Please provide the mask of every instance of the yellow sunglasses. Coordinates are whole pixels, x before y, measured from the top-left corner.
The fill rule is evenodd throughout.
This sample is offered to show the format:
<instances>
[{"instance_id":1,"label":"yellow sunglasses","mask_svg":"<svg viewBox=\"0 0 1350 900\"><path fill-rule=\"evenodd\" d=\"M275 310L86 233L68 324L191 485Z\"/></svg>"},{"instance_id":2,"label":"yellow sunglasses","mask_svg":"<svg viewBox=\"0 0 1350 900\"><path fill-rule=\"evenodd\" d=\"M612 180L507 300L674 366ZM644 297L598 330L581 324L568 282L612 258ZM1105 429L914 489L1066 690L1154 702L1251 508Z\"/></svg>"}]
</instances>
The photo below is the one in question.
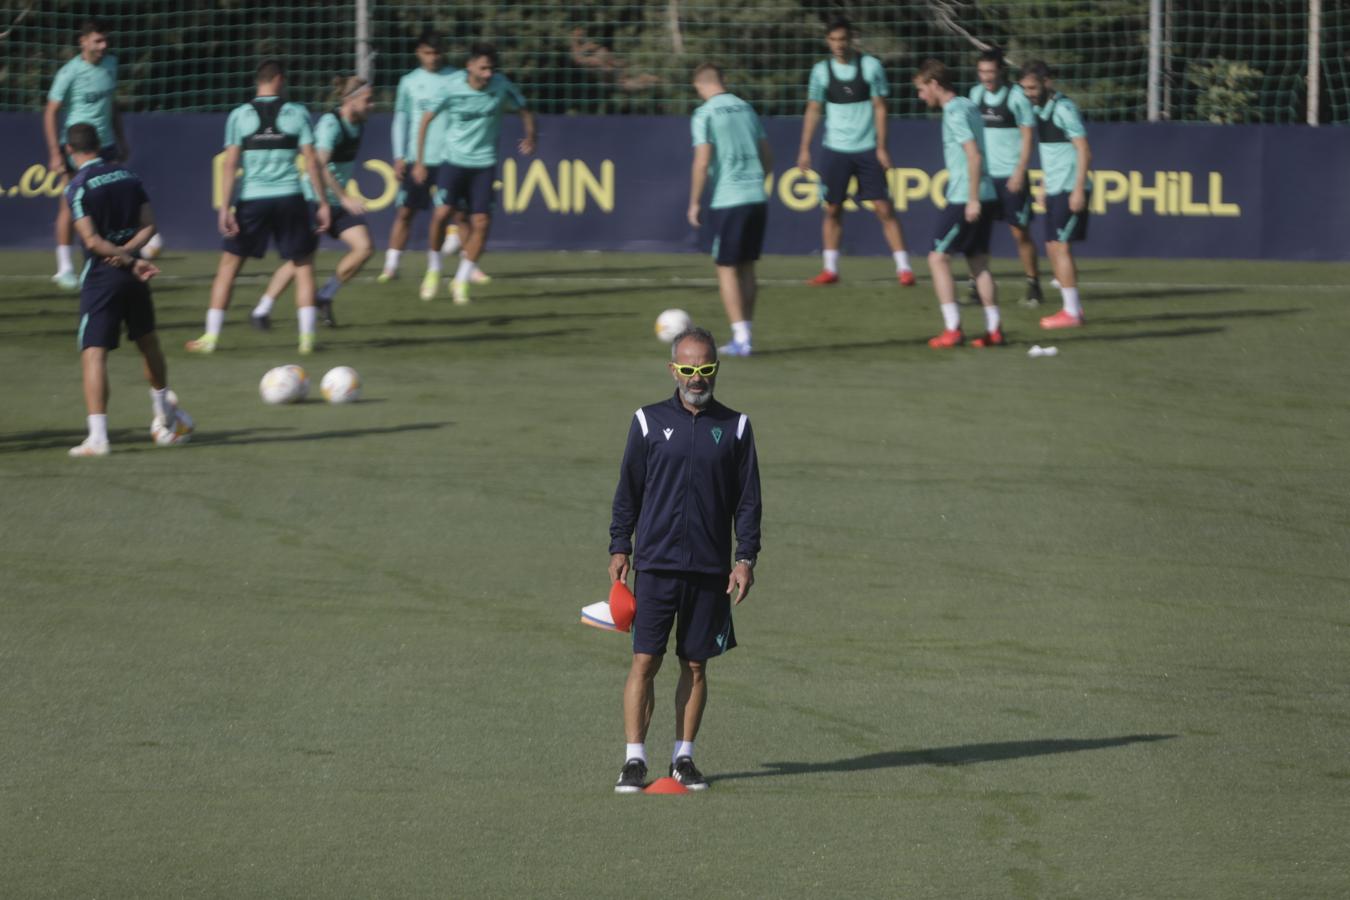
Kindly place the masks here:
<instances>
[{"instance_id":1,"label":"yellow sunglasses","mask_svg":"<svg viewBox=\"0 0 1350 900\"><path fill-rule=\"evenodd\" d=\"M706 378L712 377L717 372L719 363L717 362L697 366L672 364L675 371L682 377L691 378L696 375Z\"/></svg>"}]
</instances>

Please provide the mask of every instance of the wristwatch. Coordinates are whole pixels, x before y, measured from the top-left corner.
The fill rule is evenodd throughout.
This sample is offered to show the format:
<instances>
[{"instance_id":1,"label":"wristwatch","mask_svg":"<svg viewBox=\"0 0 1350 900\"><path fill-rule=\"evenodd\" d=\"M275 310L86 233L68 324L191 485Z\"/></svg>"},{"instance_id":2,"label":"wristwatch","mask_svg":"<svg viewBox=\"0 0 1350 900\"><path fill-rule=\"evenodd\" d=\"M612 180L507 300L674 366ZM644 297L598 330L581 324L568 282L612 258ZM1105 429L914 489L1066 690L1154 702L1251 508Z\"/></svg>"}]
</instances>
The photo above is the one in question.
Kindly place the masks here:
<instances>
[{"instance_id":1,"label":"wristwatch","mask_svg":"<svg viewBox=\"0 0 1350 900\"><path fill-rule=\"evenodd\" d=\"M734 562L738 565L744 564L748 566L752 571L756 564L756 560L747 558L745 559L738 559Z\"/></svg>"}]
</instances>

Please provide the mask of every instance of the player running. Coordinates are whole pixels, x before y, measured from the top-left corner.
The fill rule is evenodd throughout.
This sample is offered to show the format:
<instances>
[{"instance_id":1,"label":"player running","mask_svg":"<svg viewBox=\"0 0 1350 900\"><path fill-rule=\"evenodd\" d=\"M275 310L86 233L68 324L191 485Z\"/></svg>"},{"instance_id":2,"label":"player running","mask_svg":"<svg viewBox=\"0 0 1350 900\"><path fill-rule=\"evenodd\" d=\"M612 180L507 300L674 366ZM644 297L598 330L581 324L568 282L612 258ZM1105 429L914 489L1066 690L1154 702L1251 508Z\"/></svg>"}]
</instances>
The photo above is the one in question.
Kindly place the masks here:
<instances>
[{"instance_id":1,"label":"player running","mask_svg":"<svg viewBox=\"0 0 1350 900\"><path fill-rule=\"evenodd\" d=\"M732 331L732 341L719 350L723 355L745 357L752 354L752 323L757 292L755 265L760 256L767 222L767 199L764 189L765 173L772 170L772 157L763 126L751 105L727 91L720 68L706 62L695 69L692 84L703 102L691 118L694 152L687 219L691 225L698 228L703 190L711 178L713 189L709 205L715 238L713 251L721 296Z\"/></svg>"},{"instance_id":2,"label":"player running","mask_svg":"<svg viewBox=\"0 0 1350 900\"><path fill-rule=\"evenodd\" d=\"M1091 153L1081 115L1072 100L1055 90L1051 70L1045 62L1033 59L1022 67L1019 82L1036 113L1046 215L1046 250L1061 290L1063 305L1061 311L1040 320L1042 329L1078 328L1084 321L1072 244L1087 237L1089 213L1088 201L1092 188L1089 172Z\"/></svg>"},{"instance_id":3,"label":"player running","mask_svg":"<svg viewBox=\"0 0 1350 900\"><path fill-rule=\"evenodd\" d=\"M986 317L986 335L971 342L978 347L1003 346L1006 342L1002 333L995 280L987 265L992 223L997 214L997 196L984 159L985 132L979 109L972 101L955 93L952 75L944 64L931 58L920 65L913 79L917 94L931 109L941 108L943 152L948 177L946 200L928 259L934 287L944 321L944 331L929 341L929 346L940 350L964 344L950 260L951 253L963 252L979 293Z\"/></svg>"},{"instance_id":4,"label":"player running","mask_svg":"<svg viewBox=\"0 0 1350 900\"><path fill-rule=\"evenodd\" d=\"M80 52L59 69L49 91L43 117L44 135L49 155L48 169L54 173L65 172L69 177L74 175L75 167L62 151L68 128L78 123L89 123L97 129L99 144L98 155L106 161L127 159L129 152L115 98L118 69L117 58L108 53L108 28L101 20L91 19L83 23L79 37ZM69 206L64 201L59 204L55 227L57 271L50 280L64 289L73 291L80 286L73 266L72 225ZM64 109L65 119L62 127L58 128L58 117Z\"/></svg>"},{"instance_id":5,"label":"player running","mask_svg":"<svg viewBox=\"0 0 1350 900\"><path fill-rule=\"evenodd\" d=\"M294 264L300 354L309 354L315 349L315 283L313 261L318 232L326 231L330 224L330 208L319 177L324 167L317 163L308 113L302 105L282 100L286 72L278 60L266 60L256 71L257 97L233 110L227 121L224 158L221 167L221 195L226 198L218 214L218 227L225 241L212 288L204 335L185 344L190 353L211 353L216 349L236 278L246 257L262 258L273 240L282 258ZM313 197L318 198L312 219L295 164L296 149L303 155ZM236 170L242 165L243 173L236 196Z\"/></svg>"},{"instance_id":6,"label":"player running","mask_svg":"<svg viewBox=\"0 0 1350 900\"><path fill-rule=\"evenodd\" d=\"M150 433L158 445L169 445L186 441L194 428L191 418L176 406L176 399L168 387L166 362L155 329L155 317L148 282L159 270L137 257L156 231L149 199L138 176L118 164L100 158L101 136L93 123L78 123L67 128L67 148L76 171L66 189L64 202L85 248L86 264L81 280L79 342L89 435L68 453L73 457L95 457L108 455L107 408L109 389L107 374L107 353L119 346L121 328L125 321L129 337L139 348L151 390L153 416Z\"/></svg>"},{"instance_id":7,"label":"player running","mask_svg":"<svg viewBox=\"0 0 1350 900\"><path fill-rule=\"evenodd\" d=\"M338 263L336 272L315 295L319 320L330 328L337 325L332 309L334 299L341 286L356 276L372 254L372 241L364 215L365 205L347 192L347 185L351 182L366 122L373 105L371 86L366 80L353 76L338 80L334 92L335 107L321 115L314 128L315 152L331 213L327 234L347 245L349 250ZM262 330L270 329L270 313L276 298L284 291L294 276L294 264L287 260L275 272L264 295L252 312L250 322ZM307 200L314 206L315 199L308 179L302 182Z\"/></svg>"},{"instance_id":8,"label":"player running","mask_svg":"<svg viewBox=\"0 0 1350 900\"><path fill-rule=\"evenodd\" d=\"M470 50L464 69L452 74L445 98L437 109L424 111L417 136L414 180L422 185L429 180L428 155L431 149L429 134L432 123L441 112L449 112L449 125L444 136L444 164L439 172L440 203L468 212L462 258L449 287L455 304L469 303L469 286L485 247L493 211L501 118L507 110L519 113L525 134L516 147L522 155L533 155L536 144L536 122L517 86L497 70L497 51L489 44L475 44Z\"/></svg>"},{"instance_id":9,"label":"player running","mask_svg":"<svg viewBox=\"0 0 1350 900\"><path fill-rule=\"evenodd\" d=\"M811 72L797 164L803 172L811 170L810 143L823 114L825 122L820 169L824 203L822 230L824 269L807 284L818 286L837 283L842 230L843 205L851 178L858 178L857 202L871 201L893 255L900 284L907 287L915 284L900 223L895 215L886 179L892 163L887 148L886 97L890 91L879 59L857 52L853 45L853 29L848 19L836 18L827 27L826 42L832 56L816 64Z\"/></svg>"},{"instance_id":10,"label":"player running","mask_svg":"<svg viewBox=\"0 0 1350 900\"><path fill-rule=\"evenodd\" d=\"M970 88L969 97L979 108L984 125L988 168L996 190L1003 220L1008 223L1026 279L1023 306L1038 306L1043 299L1039 279L1037 249L1030 232L1030 223L1033 216L1028 174L1037 122L1032 106L1019 85L1007 83L1007 69L1002 50L996 48L982 51L977 62L978 84Z\"/></svg>"}]
</instances>

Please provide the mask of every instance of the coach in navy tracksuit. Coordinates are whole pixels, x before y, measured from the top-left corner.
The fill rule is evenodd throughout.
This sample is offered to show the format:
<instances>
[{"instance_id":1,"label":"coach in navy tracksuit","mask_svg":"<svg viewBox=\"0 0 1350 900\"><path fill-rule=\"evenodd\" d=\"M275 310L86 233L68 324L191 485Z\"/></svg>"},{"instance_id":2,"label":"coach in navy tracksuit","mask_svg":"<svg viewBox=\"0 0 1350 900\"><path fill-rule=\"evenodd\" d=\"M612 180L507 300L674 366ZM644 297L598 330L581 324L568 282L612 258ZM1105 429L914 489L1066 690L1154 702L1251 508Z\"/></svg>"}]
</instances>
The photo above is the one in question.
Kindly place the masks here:
<instances>
[{"instance_id":1,"label":"coach in navy tracksuit","mask_svg":"<svg viewBox=\"0 0 1350 900\"><path fill-rule=\"evenodd\" d=\"M736 646L730 607L748 595L760 546L761 499L757 457L749 419L713 399L718 363L714 338L704 329L691 328L674 339L670 367L678 388L669 400L639 408L631 425L613 504L609 572L612 581L627 580L631 553L637 603L633 631L633 659L623 698L627 749L616 792L639 792L647 776L645 738L654 705L654 682L673 626L681 671L676 697L676 741L669 774L693 790L708 785L693 763L693 746L706 702L706 661ZM732 554L733 522L737 547Z\"/></svg>"}]
</instances>

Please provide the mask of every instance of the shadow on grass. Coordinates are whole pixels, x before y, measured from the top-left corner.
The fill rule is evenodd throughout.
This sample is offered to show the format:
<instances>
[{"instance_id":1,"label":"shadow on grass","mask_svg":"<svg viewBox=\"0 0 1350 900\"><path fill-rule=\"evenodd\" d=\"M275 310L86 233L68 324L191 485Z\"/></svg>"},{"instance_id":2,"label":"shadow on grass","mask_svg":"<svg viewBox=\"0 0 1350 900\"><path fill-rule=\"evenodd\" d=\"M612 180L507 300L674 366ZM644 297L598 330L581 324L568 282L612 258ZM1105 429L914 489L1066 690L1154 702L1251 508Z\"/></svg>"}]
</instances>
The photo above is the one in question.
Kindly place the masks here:
<instances>
[{"instance_id":1,"label":"shadow on grass","mask_svg":"<svg viewBox=\"0 0 1350 900\"><path fill-rule=\"evenodd\" d=\"M1071 336L1062 331L1052 332L1033 330L1023 333L1009 334L1009 347L1028 346L1032 343L1049 342L1052 338L1055 343L1076 343L1092 341L1110 342L1170 338L1196 337L1221 333L1228 330L1220 325L1169 330L1153 330L1124 333L1110 333L1102 334L1074 332ZM755 351L755 357L825 352L835 352L892 348L923 347L927 345L928 337L910 338L829 344Z\"/></svg>"},{"instance_id":2,"label":"shadow on grass","mask_svg":"<svg viewBox=\"0 0 1350 900\"><path fill-rule=\"evenodd\" d=\"M28 452L71 448L82 442L89 435L85 429L55 429L7 434L0 434L0 455ZM115 448L120 443L148 440L148 429L119 428L109 430L109 438Z\"/></svg>"},{"instance_id":3,"label":"shadow on grass","mask_svg":"<svg viewBox=\"0 0 1350 900\"><path fill-rule=\"evenodd\" d=\"M382 323L372 323L393 326L475 325L506 326L519 322L538 321L549 321L567 319L597 319L631 317L637 313L625 312L583 312L569 313L547 312L549 313L485 315L463 318L452 318L434 319L428 318L406 319L395 319Z\"/></svg>"},{"instance_id":4,"label":"shadow on grass","mask_svg":"<svg viewBox=\"0 0 1350 900\"><path fill-rule=\"evenodd\" d=\"M1307 307L1293 309L1269 309L1229 310L1202 312L1171 312L1152 315L1130 316L1095 316L1090 319L1089 324L1135 324L1149 322L1164 322L1198 320L1205 321L1251 318L1269 318L1295 315L1310 311Z\"/></svg>"},{"instance_id":5,"label":"shadow on grass","mask_svg":"<svg viewBox=\"0 0 1350 900\"><path fill-rule=\"evenodd\" d=\"M722 774L708 780L717 781L830 773L840 773L919 766L949 767L1014 760L1047 755L1104 749L1169 740L1178 736L1171 734L1140 734L1096 739L1050 739L972 744L906 751L893 751L820 762L765 762L763 770Z\"/></svg>"},{"instance_id":6,"label":"shadow on grass","mask_svg":"<svg viewBox=\"0 0 1350 900\"><path fill-rule=\"evenodd\" d=\"M277 443L291 443L347 439L389 434L434 430L456 424L450 421L443 421L354 429L340 429L294 434L295 429L280 426L229 430L209 430L196 432L190 442L174 449L176 453L195 448ZM6 434L0 434L0 455L17 453L66 449L78 444L88 435L84 430L65 429ZM148 441L148 430L123 428L109 431L109 437L114 455L130 452L153 451L163 452L165 448L157 448Z\"/></svg>"}]
</instances>

